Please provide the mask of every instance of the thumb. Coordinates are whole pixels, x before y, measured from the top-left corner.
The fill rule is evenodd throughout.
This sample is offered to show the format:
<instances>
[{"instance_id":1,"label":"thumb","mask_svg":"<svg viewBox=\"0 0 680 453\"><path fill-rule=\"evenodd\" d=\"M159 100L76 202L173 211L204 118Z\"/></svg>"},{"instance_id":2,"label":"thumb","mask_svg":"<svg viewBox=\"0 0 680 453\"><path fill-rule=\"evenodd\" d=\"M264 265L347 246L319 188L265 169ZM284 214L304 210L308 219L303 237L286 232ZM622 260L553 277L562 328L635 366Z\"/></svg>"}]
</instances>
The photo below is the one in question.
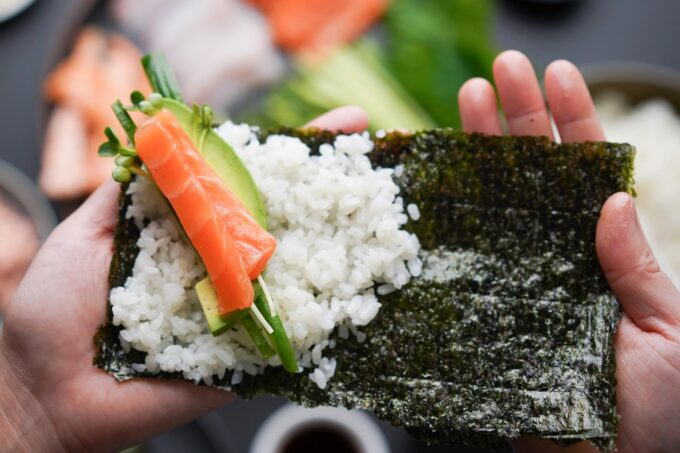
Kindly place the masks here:
<instances>
[{"instance_id":1,"label":"thumb","mask_svg":"<svg viewBox=\"0 0 680 453\"><path fill-rule=\"evenodd\" d=\"M670 327L680 323L680 294L672 282L662 271L641 229L632 197L625 193L617 193L609 198L603 207L597 228L596 247L601 266L612 289L627 315L643 330L671 336Z\"/></svg>"},{"instance_id":2,"label":"thumb","mask_svg":"<svg viewBox=\"0 0 680 453\"><path fill-rule=\"evenodd\" d=\"M98 239L104 237L110 237L117 222L118 205L120 190L120 185L112 180L109 180L104 183L72 214L54 231L53 236L63 239L70 238L79 238L77 239L91 238Z\"/></svg>"}]
</instances>

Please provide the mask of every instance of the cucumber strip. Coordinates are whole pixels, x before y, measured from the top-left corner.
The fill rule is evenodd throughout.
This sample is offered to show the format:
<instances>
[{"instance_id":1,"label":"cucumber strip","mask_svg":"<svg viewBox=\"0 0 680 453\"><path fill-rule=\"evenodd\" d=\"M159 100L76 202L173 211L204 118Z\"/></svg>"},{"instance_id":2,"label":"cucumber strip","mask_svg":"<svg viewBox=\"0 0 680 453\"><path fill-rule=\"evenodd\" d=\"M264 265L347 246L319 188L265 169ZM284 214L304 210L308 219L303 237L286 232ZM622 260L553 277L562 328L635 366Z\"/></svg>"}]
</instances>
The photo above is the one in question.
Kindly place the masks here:
<instances>
[{"instance_id":1,"label":"cucumber strip","mask_svg":"<svg viewBox=\"0 0 680 453\"><path fill-rule=\"evenodd\" d=\"M134 136L137 128L136 125L125 108L123 106L120 100L116 100L111 106L112 109L116 117L123 128L129 140L130 144L134 145Z\"/></svg>"},{"instance_id":2,"label":"cucumber strip","mask_svg":"<svg viewBox=\"0 0 680 453\"><path fill-rule=\"evenodd\" d=\"M182 92L171 68L163 54L155 53L145 55L142 59L142 65L148 80L153 90L164 97L183 102Z\"/></svg>"},{"instance_id":3,"label":"cucumber strip","mask_svg":"<svg viewBox=\"0 0 680 453\"><path fill-rule=\"evenodd\" d=\"M279 317L276 313L271 313L269 309L269 305L263 290L259 283L253 282L255 293L254 303L273 330L270 336L275 348L284 368L290 372L297 373L299 370L294 351L283 325Z\"/></svg>"},{"instance_id":4,"label":"cucumber strip","mask_svg":"<svg viewBox=\"0 0 680 453\"><path fill-rule=\"evenodd\" d=\"M218 336L225 332L229 331L241 322L248 314L248 310L240 310L240 311L221 317L225 324L217 331L211 333L214 336Z\"/></svg>"},{"instance_id":5,"label":"cucumber strip","mask_svg":"<svg viewBox=\"0 0 680 453\"><path fill-rule=\"evenodd\" d=\"M252 313L247 313L249 314L242 319L242 324L260 353L264 359L268 359L276 353L269 344L258 326Z\"/></svg>"}]
</instances>

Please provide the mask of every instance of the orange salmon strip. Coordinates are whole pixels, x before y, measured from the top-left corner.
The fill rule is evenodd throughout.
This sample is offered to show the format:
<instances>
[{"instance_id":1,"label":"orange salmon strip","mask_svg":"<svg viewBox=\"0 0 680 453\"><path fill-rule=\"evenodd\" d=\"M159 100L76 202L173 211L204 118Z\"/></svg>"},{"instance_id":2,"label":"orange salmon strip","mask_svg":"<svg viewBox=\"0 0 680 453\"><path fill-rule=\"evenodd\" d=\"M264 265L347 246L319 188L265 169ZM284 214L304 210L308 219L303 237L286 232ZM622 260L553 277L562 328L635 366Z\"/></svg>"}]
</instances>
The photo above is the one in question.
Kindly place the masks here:
<instances>
[{"instance_id":1,"label":"orange salmon strip","mask_svg":"<svg viewBox=\"0 0 680 453\"><path fill-rule=\"evenodd\" d=\"M203 158L191 160L198 166L194 168L198 175L201 184L208 194L209 199L217 210L229 233L235 241L247 273L251 280L255 280L263 271L276 248L276 239L257 223L243 204L232 192L227 189L221 179L208 166L209 174L201 169L207 166ZM182 146L193 148L193 145L187 135L168 111L173 120L166 124L167 129Z\"/></svg>"},{"instance_id":2,"label":"orange salmon strip","mask_svg":"<svg viewBox=\"0 0 680 453\"><path fill-rule=\"evenodd\" d=\"M204 187L203 180L217 177L209 166L201 157L189 139L177 140L177 128L181 129L172 115L165 110L148 119L136 132L135 139L137 152L148 169L159 188L169 201L185 231L205 265L218 297L218 311L220 315L250 307L254 298L254 291L236 242L230 234L219 210L209 191Z\"/></svg>"}]
</instances>

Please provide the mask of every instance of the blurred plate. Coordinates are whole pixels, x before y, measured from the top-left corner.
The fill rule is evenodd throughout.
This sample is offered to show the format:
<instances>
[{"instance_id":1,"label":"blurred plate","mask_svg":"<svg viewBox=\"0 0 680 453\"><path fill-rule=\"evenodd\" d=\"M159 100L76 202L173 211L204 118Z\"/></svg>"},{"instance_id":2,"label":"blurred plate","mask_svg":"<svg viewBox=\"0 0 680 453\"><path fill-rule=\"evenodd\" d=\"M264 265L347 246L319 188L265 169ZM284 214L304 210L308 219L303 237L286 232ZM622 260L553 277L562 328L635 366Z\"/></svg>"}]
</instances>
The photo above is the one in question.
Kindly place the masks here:
<instances>
[{"instance_id":1,"label":"blurred plate","mask_svg":"<svg viewBox=\"0 0 680 453\"><path fill-rule=\"evenodd\" d=\"M615 91L624 94L629 101L634 104L654 98L663 98L670 102L680 112L680 72L663 66L634 62L607 62L605 63L595 63L582 66L581 69L587 84L594 97L607 91Z\"/></svg>"},{"instance_id":2,"label":"blurred plate","mask_svg":"<svg viewBox=\"0 0 680 453\"><path fill-rule=\"evenodd\" d=\"M0 160L0 195L4 197L9 198L9 202L15 205L21 213L26 215L31 221L35 227L40 241L44 241L57 223L55 214L48 201L31 180L26 176L7 162Z\"/></svg>"},{"instance_id":3,"label":"blurred plate","mask_svg":"<svg viewBox=\"0 0 680 453\"><path fill-rule=\"evenodd\" d=\"M6 21L19 14L29 7L36 0L0 0L0 22Z\"/></svg>"}]
</instances>

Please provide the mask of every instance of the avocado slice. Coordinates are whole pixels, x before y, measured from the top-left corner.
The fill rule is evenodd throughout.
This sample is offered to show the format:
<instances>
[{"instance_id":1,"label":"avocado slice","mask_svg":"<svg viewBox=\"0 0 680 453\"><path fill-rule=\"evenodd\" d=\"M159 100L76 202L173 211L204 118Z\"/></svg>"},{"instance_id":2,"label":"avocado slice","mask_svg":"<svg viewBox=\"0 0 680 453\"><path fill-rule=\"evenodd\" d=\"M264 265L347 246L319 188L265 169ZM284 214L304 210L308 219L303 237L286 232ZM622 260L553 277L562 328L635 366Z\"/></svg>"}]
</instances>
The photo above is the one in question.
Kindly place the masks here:
<instances>
[{"instance_id":1,"label":"avocado slice","mask_svg":"<svg viewBox=\"0 0 680 453\"><path fill-rule=\"evenodd\" d=\"M251 175L234 150L212 129L194 123L193 111L186 104L167 98L163 98L163 106L173 114L195 145L202 144L199 150L206 161L228 187L244 204L258 224L266 229L266 212L259 192Z\"/></svg>"},{"instance_id":2,"label":"avocado slice","mask_svg":"<svg viewBox=\"0 0 680 453\"><path fill-rule=\"evenodd\" d=\"M211 129L195 122L194 112L186 105L173 99L163 98L163 107L171 112L199 150L209 165L233 193L242 201L257 223L266 229L266 212L259 192L248 170L234 151L218 134ZM218 336L235 326L247 313L247 309L223 316L219 315L217 309L217 295L208 276L195 285L196 291L210 330L213 336Z\"/></svg>"},{"instance_id":3,"label":"avocado slice","mask_svg":"<svg viewBox=\"0 0 680 453\"><path fill-rule=\"evenodd\" d=\"M222 317L218 313L218 299L209 277L205 279L196 284L195 288L201 305L211 332L213 336L218 336L237 325L247 314L247 310L241 310Z\"/></svg>"}]
</instances>

